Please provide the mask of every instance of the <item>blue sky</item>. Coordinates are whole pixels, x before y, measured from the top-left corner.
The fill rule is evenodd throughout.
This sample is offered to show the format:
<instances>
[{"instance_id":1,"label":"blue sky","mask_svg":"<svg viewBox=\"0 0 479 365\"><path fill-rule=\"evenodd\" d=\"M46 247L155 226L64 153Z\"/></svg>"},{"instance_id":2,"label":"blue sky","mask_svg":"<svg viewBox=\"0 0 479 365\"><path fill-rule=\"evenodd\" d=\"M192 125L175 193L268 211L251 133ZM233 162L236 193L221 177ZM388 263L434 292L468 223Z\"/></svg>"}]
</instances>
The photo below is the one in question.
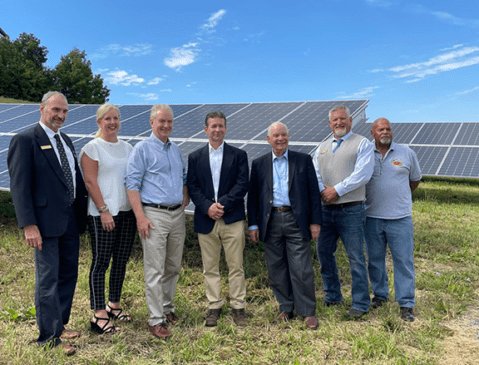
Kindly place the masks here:
<instances>
[{"instance_id":1,"label":"blue sky","mask_svg":"<svg viewBox=\"0 0 479 365\"><path fill-rule=\"evenodd\" d=\"M479 121L479 7L476 0L436 1L369 0L261 1L154 1L148 0L126 1L56 0L46 1L0 0L0 27L14 40L21 32L33 33L49 51L47 65L53 67L75 47L85 51L95 74L101 74L111 92L110 102L117 104L270 102L357 99L370 99L367 115L371 120L384 116L394 122Z\"/></svg>"}]
</instances>

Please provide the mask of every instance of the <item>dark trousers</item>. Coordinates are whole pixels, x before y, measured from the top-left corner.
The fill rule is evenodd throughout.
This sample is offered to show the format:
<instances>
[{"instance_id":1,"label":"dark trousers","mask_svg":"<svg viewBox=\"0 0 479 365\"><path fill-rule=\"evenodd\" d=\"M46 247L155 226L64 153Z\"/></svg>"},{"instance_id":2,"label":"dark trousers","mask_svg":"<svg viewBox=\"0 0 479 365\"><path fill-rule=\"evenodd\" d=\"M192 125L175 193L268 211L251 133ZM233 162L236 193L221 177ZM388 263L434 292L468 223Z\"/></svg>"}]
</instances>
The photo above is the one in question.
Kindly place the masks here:
<instances>
[{"instance_id":1,"label":"dark trousers","mask_svg":"<svg viewBox=\"0 0 479 365\"><path fill-rule=\"evenodd\" d=\"M113 231L108 232L103 229L100 216L88 216L88 228L90 235L92 254L92 260L89 277L90 289L90 299L91 309L96 310L105 309L105 274L112 260L109 281L109 301L113 303L119 303L125 276L127 263L130 256L135 237L136 229L136 219L132 210L125 212L120 212L114 217L115 227Z\"/></svg>"},{"instance_id":2,"label":"dark trousers","mask_svg":"<svg viewBox=\"0 0 479 365\"><path fill-rule=\"evenodd\" d=\"M40 332L37 344L55 346L61 343L60 336L69 320L74 292L78 275L79 236L73 206L69 210L69 218L66 232L61 237L43 237L42 250L34 249L36 282L35 286L35 299L36 317Z\"/></svg>"},{"instance_id":3,"label":"dark trousers","mask_svg":"<svg viewBox=\"0 0 479 365\"><path fill-rule=\"evenodd\" d=\"M264 247L268 270L270 285L280 305L280 311L285 312L292 312L295 308L297 314L301 316L311 316L315 315L316 303L311 251L310 242L303 236L292 212L277 212L273 211L269 225L268 234Z\"/></svg>"}]
</instances>

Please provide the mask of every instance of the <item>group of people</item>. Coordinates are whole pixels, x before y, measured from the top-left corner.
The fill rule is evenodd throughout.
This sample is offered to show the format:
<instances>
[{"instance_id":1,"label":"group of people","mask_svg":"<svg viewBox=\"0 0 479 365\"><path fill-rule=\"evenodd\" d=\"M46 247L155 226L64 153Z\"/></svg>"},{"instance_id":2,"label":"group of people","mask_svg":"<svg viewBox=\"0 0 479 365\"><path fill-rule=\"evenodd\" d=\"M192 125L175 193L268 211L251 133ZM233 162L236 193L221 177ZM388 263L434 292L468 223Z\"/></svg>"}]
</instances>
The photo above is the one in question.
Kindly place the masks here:
<instances>
[{"instance_id":1,"label":"group of people","mask_svg":"<svg viewBox=\"0 0 479 365\"><path fill-rule=\"evenodd\" d=\"M37 343L47 348L61 347L68 356L76 350L61 341L79 337L79 332L67 330L78 272L79 235L89 228L92 256L89 280L90 288L91 330L98 334L119 332L118 323L131 321L130 315L120 307L120 301L126 268L137 230L142 243L146 300L149 311L148 329L157 338L168 338L171 334L167 326L181 320L175 313L174 301L185 239L185 208L191 199L195 205L194 230L198 234L208 306L205 326L216 327L225 303L221 295L220 256L223 247L228 268L229 298L233 321L240 326L248 324L245 309L246 286L243 265L243 253L245 246L245 197L247 193L248 232L252 242L263 241L270 284L278 302L280 313L274 323L286 321L297 315L303 317L307 328L317 329L315 284L310 241L316 240L325 294L324 305L340 305L343 301L335 256L338 238L344 243L350 264L352 280L352 305L346 317L356 320L389 300L389 292L385 256L389 244L394 264L395 299L400 305L402 319L414 321L415 292L413 255L412 192L418 186L421 175L416 156L410 148L392 142L391 123L382 117L374 122L371 133L375 144L351 131L352 119L347 107L339 105L330 110L329 122L334 137L320 144L314 156L290 150L288 127L280 122L270 124L266 138L273 150L253 161L249 175L247 152L224 142L227 128L225 115L217 110L206 115L204 128L209 140L207 145L190 154L187 167L176 144L169 139L173 126L173 110L166 104L153 105L150 115L151 135L133 147L117 137L120 127L120 110L112 104L102 105L97 112L98 131L94 139L83 147L78 160L71 139L60 131L67 117L68 105L66 97L58 92L49 92L42 98L40 122L33 128L15 135L11 140L8 156L11 190L19 227L23 229L27 244L35 249L35 309L40 333ZM105 296L105 275L110 264L108 305ZM375 296L370 300L369 281ZM363 252L366 241L367 261Z\"/></svg>"}]
</instances>

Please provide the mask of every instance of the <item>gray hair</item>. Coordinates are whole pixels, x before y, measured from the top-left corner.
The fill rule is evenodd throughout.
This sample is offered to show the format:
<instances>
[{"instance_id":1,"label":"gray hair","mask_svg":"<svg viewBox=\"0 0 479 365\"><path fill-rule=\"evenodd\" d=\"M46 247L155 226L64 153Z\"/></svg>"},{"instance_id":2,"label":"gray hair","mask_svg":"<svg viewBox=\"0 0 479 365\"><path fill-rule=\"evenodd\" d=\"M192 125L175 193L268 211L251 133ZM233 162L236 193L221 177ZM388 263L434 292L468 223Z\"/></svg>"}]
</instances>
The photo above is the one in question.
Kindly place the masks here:
<instances>
[{"instance_id":1,"label":"gray hair","mask_svg":"<svg viewBox=\"0 0 479 365\"><path fill-rule=\"evenodd\" d=\"M68 105L68 101L65 95L60 92L56 91L50 91L43 95L41 103L43 105L46 107L47 106L47 102L49 99L50 98L55 95L60 95L65 101Z\"/></svg>"},{"instance_id":2,"label":"gray hair","mask_svg":"<svg viewBox=\"0 0 479 365\"><path fill-rule=\"evenodd\" d=\"M288 135L289 137L289 131L287 127L284 123L277 121L279 122L274 122L268 127L268 131L267 136L270 137L271 135L271 129L277 126L283 126L285 128Z\"/></svg>"},{"instance_id":3,"label":"gray hair","mask_svg":"<svg viewBox=\"0 0 479 365\"><path fill-rule=\"evenodd\" d=\"M350 116L350 112L349 108L343 105L335 105L329 112L329 120L331 120L332 113L338 110L344 110L346 113L348 119Z\"/></svg>"},{"instance_id":4,"label":"gray hair","mask_svg":"<svg viewBox=\"0 0 479 365\"><path fill-rule=\"evenodd\" d=\"M170 112L172 117L173 118L174 118L174 114L172 108L167 104L156 104L152 106L150 114L150 120L154 120L155 117L159 110L166 110Z\"/></svg>"}]
</instances>

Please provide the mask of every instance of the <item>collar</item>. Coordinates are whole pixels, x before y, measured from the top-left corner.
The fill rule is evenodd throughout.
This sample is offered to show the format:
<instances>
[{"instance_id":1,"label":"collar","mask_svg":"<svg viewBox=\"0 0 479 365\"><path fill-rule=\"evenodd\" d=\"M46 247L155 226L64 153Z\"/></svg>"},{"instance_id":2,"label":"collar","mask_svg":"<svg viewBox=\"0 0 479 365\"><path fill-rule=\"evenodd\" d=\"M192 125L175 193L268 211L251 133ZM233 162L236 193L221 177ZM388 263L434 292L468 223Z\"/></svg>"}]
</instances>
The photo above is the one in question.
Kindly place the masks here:
<instances>
[{"instance_id":1,"label":"collar","mask_svg":"<svg viewBox=\"0 0 479 365\"><path fill-rule=\"evenodd\" d=\"M39 122L40 126L41 126L47 135L47 136L49 139L53 139L56 134L57 134L61 136L59 131L56 133L55 132L40 121Z\"/></svg>"},{"instance_id":2,"label":"collar","mask_svg":"<svg viewBox=\"0 0 479 365\"><path fill-rule=\"evenodd\" d=\"M150 137L152 140L156 140L163 148L169 148L171 144L171 142L168 137L168 139L166 143L165 143L162 141L152 132L150 136Z\"/></svg>"},{"instance_id":3,"label":"collar","mask_svg":"<svg viewBox=\"0 0 479 365\"><path fill-rule=\"evenodd\" d=\"M349 132L344 136L337 139L333 137L333 141L337 141L336 142L340 139L342 139L344 143L348 138L350 138L353 133L351 129L350 132Z\"/></svg>"},{"instance_id":4,"label":"collar","mask_svg":"<svg viewBox=\"0 0 479 365\"><path fill-rule=\"evenodd\" d=\"M221 145L220 145L218 149L214 149L212 145L208 142L209 150L210 154L212 152L222 152L224 148L224 140Z\"/></svg>"},{"instance_id":5,"label":"collar","mask_svg":"<svg viewBox=\"0 0 479 365\"><path fill-rule=\"evenodd\" d=\"M288 162L288 148L283 155L279 157L274 154L274 151L272 151L272 158L274 162L275 158L285 157Z\"/></svg>"}]
</instances>

